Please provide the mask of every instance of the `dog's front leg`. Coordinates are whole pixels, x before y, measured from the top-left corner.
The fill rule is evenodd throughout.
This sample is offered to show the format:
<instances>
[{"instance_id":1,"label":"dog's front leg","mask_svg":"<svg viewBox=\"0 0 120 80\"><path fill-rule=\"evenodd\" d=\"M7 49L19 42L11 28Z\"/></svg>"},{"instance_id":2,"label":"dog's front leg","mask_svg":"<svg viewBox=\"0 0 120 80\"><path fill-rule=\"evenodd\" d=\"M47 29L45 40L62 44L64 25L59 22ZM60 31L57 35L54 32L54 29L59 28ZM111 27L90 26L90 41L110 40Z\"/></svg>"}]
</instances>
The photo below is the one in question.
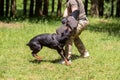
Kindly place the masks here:
<instances>
[{"instance_id":1,"label":"dog's front leg","mask_svg":"<svg viewBox=\"0 0 120 80\"><path fill-rule=\"evenodd\" d=\"M67 60L66 65L71 65L71 63L69 63L69 60L66 56L64 48L62 51L63 51L63 54L66 60ZM61 53L62 53L62 52L61 51Z\"/></svg>"},{"instance_id":2,"label":"dog's front leg","mask_svg":"<svg viewBox=\"0 0 120 80\"><path fill-rule=\"evenodd\" d=\"M64 50L60 50L58 50L59 55L60 53L61 58L63 58L63 60L64 60L66 65L69 66L70 65L68 60L67 59L62 53L62 51L63 51L64 54Z\"/></svg>"}]
</instances>

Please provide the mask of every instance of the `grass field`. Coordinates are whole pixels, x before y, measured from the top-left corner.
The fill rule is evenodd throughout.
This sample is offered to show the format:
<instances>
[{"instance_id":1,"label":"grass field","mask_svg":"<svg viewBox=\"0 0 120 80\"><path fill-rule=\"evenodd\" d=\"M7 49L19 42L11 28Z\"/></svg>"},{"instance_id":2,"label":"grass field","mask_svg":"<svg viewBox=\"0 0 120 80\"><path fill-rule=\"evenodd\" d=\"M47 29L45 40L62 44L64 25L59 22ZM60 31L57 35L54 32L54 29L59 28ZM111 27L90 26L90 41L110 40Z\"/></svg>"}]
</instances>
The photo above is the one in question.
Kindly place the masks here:
<instances>
[{"instance_id":1,"label":"grass field","mask_svg":"<svg viewBox=\"0 0 120 80\"><path fill-rule=\"evenodd\" d=\"M75 47L73 47L72 63L71 66L62 65L58 63L60 59L60 57L56 51L48 48L44 48L37 54L39 55L43 58L43 62L38 62L32 57L30 53L31 53L30 49L26 46L26 43L34 36L43 33L54 33L56 28L60 26L60 20L55 20L51 21L47 20L42 21L42 20L36 21L38 20L32 20L32 21L27 19L22 21L13 21L8 23L4 22L0 22L0 80L120 80L120 20L118 19L100 19L90 18L90 24L87 29L82 33L80 37L89 51L90 53L90 57L86 59L82 58L79 58L80 55Z\"/></svg>"}]
</instances>

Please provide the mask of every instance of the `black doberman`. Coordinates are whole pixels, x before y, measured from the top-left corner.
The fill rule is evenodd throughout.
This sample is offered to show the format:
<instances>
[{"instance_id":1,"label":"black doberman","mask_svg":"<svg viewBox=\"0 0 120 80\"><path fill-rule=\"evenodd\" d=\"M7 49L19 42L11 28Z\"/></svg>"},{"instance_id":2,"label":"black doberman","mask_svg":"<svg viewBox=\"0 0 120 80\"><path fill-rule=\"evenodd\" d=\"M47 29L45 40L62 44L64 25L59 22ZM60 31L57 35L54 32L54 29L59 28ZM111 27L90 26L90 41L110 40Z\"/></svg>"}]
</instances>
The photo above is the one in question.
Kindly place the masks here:
<instances>
[{"instance_id":1,"label":"black doberman","mask_svg":"<svg viewBox=\"0 0 120 80\"><path fill-rule=\"evenodd\" d=\"M67 40L70 36L71 31L67 28L66 27L66 31L65 29L61 34L41 34L36 36L31 39L27 45L28 46L29 46L32 51L33 58L34 56L37 60L41 60L41 58L36 54L43 48L41 47L45 46L49 48L57 50L57 51L61 57L62 57L66 64L66 65L70 65L69 62L69 61L64 55L65 52L63 48L64 47Z\"/></svg>"}]
</instances>

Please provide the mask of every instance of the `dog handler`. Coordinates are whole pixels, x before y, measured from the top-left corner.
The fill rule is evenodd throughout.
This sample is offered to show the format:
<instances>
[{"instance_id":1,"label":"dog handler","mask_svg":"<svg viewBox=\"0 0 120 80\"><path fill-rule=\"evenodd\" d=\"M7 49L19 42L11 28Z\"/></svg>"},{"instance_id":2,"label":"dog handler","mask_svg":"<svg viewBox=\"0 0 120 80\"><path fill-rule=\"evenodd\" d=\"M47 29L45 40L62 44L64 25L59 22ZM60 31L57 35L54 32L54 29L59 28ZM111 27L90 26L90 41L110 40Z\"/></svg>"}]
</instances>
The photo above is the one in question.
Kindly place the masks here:
<instances>
[{"instance_id":1,"label":"dog handler","mask_svg":"<svg viewBox=\"0 0 120 80\"><path fill-rule=\"evenodd\" d=\"M72 27L76 27L71 35L71 36L67 41L65 47L65 56L69 59L71 58L72 50L72 45L73 41L78 50L81 55L81 57L85 58L89 57L89 53L85 47L83 43L79 37L79 36L84 29L86 28L89 23L89 22L86 16L83 2L81 1L83 0L66 0L66 9L64 11L62 22L64 25L65 23L68 19L68 18L72 19L74 20L72 20L74 24L70 25ZM62 60L61 59L60 63L63 64L66 62ZM68 61L71 63L71 60Z\"/></svg>"}]
</instances>

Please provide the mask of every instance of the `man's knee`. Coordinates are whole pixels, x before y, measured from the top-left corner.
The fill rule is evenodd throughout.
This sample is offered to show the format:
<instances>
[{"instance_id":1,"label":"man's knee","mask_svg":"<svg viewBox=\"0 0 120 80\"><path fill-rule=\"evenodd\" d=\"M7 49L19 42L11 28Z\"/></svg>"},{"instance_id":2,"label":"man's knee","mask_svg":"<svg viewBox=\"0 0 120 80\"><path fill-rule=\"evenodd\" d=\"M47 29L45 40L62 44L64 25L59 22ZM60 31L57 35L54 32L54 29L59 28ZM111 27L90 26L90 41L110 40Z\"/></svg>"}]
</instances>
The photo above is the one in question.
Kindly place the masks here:
<instances>
[{"instance_id":1,"label":"man's knee","mask_svg":"<svg viewBox=\"0 0 120 80\"><path fill-rule=\"evenodd\" d=\"M79 27L84 28L86 28L89 23L88 21L80 20L78 24L79 24Z\"/></svg>"},{"instance_id":2,"label":"man's knee","mask_svg":"<svg viewBox=\"0 0 120 80\"><path fill-rule=\"evenodd\" d=\"M76 35L80 35L81 32L86 28L89 23L89 21L86 21L80 20L77 27L76 31Z\"/></svg>"}]
</instances>

